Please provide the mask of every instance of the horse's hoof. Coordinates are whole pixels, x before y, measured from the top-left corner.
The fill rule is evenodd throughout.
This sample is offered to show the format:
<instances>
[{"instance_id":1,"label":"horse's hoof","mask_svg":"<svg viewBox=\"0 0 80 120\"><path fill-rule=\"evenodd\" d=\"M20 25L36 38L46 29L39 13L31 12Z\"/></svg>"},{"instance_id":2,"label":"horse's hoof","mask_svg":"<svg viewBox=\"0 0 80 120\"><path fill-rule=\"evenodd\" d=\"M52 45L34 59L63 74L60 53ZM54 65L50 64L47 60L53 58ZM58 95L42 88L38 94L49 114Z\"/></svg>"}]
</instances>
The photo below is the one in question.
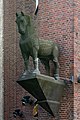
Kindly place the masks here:
<instances>
[{"instance_id":1,"label":"horse's hoof","mask_svg":"<svg viewBox=\"0 0 80 120\"><path fill-rule=\"evenodd\" d=\"M54 75L55 80L60 80L59 77L59 75L57 74Z\"/></svg>"},{"instance_id":2,"label":"horse's hoof","mask_svg":"<svg viewBox=\"0 0 80 120\"><path fill-rule=\"evenodd\" d=\"M60 80L59 77L55 77L54 76L55 80Z\"/></svg>"},{"instance_id":3,"label":"horse's hoof","mask_svg":"<svg viewBox=\"0 0 80 120\"><path fill-rule=\"evenodd\" d=\"M40 71L35 69L33 72L33 73L40 74Z\"/></svg>"},{"instance_id":4,"label":"horse's hoof","mask_svg":"<svg viewBox=\"0 0 80 120\"><path fill-rule=\"evenodd\" d=\"M25 70L23 74L23 76L25 76L31 72L26 70Z\"/></svg>"}]
</instances>

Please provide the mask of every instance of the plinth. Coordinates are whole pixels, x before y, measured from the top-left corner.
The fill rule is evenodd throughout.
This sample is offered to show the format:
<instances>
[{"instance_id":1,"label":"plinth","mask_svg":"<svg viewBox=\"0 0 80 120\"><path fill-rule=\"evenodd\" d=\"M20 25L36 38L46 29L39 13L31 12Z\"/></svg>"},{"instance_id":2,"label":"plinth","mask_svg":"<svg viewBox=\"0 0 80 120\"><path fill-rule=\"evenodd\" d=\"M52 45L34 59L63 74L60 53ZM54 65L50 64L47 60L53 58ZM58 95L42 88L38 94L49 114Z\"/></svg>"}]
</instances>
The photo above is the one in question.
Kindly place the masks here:
<instances>
[{"instance_id":1,"label":"plinth","mask_svg":"<svg viewBox=\"0 0 80 120\"><path fill-rule=\"evenodd\" d=\"M24 74L23 76L22 74L17 82L20 85L32 95L37 99L39 105L52 115L55 116L57 116L59 110L61 98L64 91L64 87L65 85L63 80L56 80L52 77L40 74L36 74L30 73L24 76Z\"/></svg>"}]
</instances>

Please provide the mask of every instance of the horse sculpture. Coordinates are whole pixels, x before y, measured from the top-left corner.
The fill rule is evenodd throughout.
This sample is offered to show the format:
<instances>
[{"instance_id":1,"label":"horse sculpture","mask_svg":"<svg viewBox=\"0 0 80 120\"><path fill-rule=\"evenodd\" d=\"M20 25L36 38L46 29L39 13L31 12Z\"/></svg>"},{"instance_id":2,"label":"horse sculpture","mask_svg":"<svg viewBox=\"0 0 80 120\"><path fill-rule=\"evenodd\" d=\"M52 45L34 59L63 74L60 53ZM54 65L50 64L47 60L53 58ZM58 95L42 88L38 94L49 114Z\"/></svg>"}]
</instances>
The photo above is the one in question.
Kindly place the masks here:
<instances>
[{"instance_id":1,"label":"horse sculpture","mask_svg":"<svg viewBox=\"0 0 80 120\"><path fill-rule=\"evenodd\" d=\"M33 59L34 66L34 70L33 73L39 73L38 61L38 57L45 66L45 68L48 74L50 73L50 67L49 62L51 59L54 64L55 69L54 72L54 78L57 79L58 79L59 75L59 65L58 58L59 52L57 44L49 40L45 40L39 39L36 35L35 29L31 21L31 20L30 16L26 15L25 16L23 12L20 13L16 13L16 21L18 28L18 30L21 35L21 37L19 43L22 55L24 60L25 68L25 73L24 73L25 75L28 71L29 59L30 55Z\"/></svg>"}]
</instances>

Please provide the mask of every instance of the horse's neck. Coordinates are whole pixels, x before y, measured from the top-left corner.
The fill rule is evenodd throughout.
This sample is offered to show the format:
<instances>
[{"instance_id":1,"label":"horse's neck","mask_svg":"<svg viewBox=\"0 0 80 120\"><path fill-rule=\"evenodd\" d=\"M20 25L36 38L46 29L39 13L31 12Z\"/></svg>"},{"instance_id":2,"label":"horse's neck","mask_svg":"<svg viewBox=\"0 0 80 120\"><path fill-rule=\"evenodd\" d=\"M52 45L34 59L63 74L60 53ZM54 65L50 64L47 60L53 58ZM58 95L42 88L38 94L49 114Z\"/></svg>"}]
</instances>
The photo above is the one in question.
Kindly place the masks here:
<instances>
[{"instance_id":1,"label":"horse's neck","mask_svg":"<svg viewBox=\"0 0 80 120\"><path fill-rule=\"evenodd\" d=\"M27 36L28 37L27 33L23 34L21 34L21 38L22 40L26 40Z\"/></svg>"},{"instance_id":2,"label":"horse's neck","mask_svg":"<svg viewBox=\"0 0 80 120\"><path fill-rule=\"evenodd\" d=\"M35 32L35 30L33 26L31 25L27 27L28 38L32 38L30 37L33 36Z\"/></svg>"}]
</instances>

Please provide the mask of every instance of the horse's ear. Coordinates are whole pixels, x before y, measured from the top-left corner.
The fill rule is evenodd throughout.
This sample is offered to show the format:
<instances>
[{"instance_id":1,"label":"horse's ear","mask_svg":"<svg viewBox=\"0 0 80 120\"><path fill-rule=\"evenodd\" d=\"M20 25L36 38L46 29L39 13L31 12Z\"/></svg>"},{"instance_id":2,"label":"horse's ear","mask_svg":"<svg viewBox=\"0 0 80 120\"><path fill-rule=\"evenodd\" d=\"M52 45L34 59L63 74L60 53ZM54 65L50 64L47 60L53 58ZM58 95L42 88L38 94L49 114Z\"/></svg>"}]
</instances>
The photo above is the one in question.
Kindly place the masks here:
<instances>
[{"instance_id":1,"label":"horse's ear","mask_svg":"<svg viewBox=\"0 0 80 120\"><path fill-rule=\"evenodd\" d=\"M18 13L16 13L16 18L18 15Z\"/></svg>"},{"instance_id":2,"label":"horse's ear","mask_svg":"<svg viewBox=\"0 0 80 120\"><path fill-rule=\"evenodd\" d=\"M21 11L22 16L24 16L24 13Z\"/></svg>"}]
</instances>

